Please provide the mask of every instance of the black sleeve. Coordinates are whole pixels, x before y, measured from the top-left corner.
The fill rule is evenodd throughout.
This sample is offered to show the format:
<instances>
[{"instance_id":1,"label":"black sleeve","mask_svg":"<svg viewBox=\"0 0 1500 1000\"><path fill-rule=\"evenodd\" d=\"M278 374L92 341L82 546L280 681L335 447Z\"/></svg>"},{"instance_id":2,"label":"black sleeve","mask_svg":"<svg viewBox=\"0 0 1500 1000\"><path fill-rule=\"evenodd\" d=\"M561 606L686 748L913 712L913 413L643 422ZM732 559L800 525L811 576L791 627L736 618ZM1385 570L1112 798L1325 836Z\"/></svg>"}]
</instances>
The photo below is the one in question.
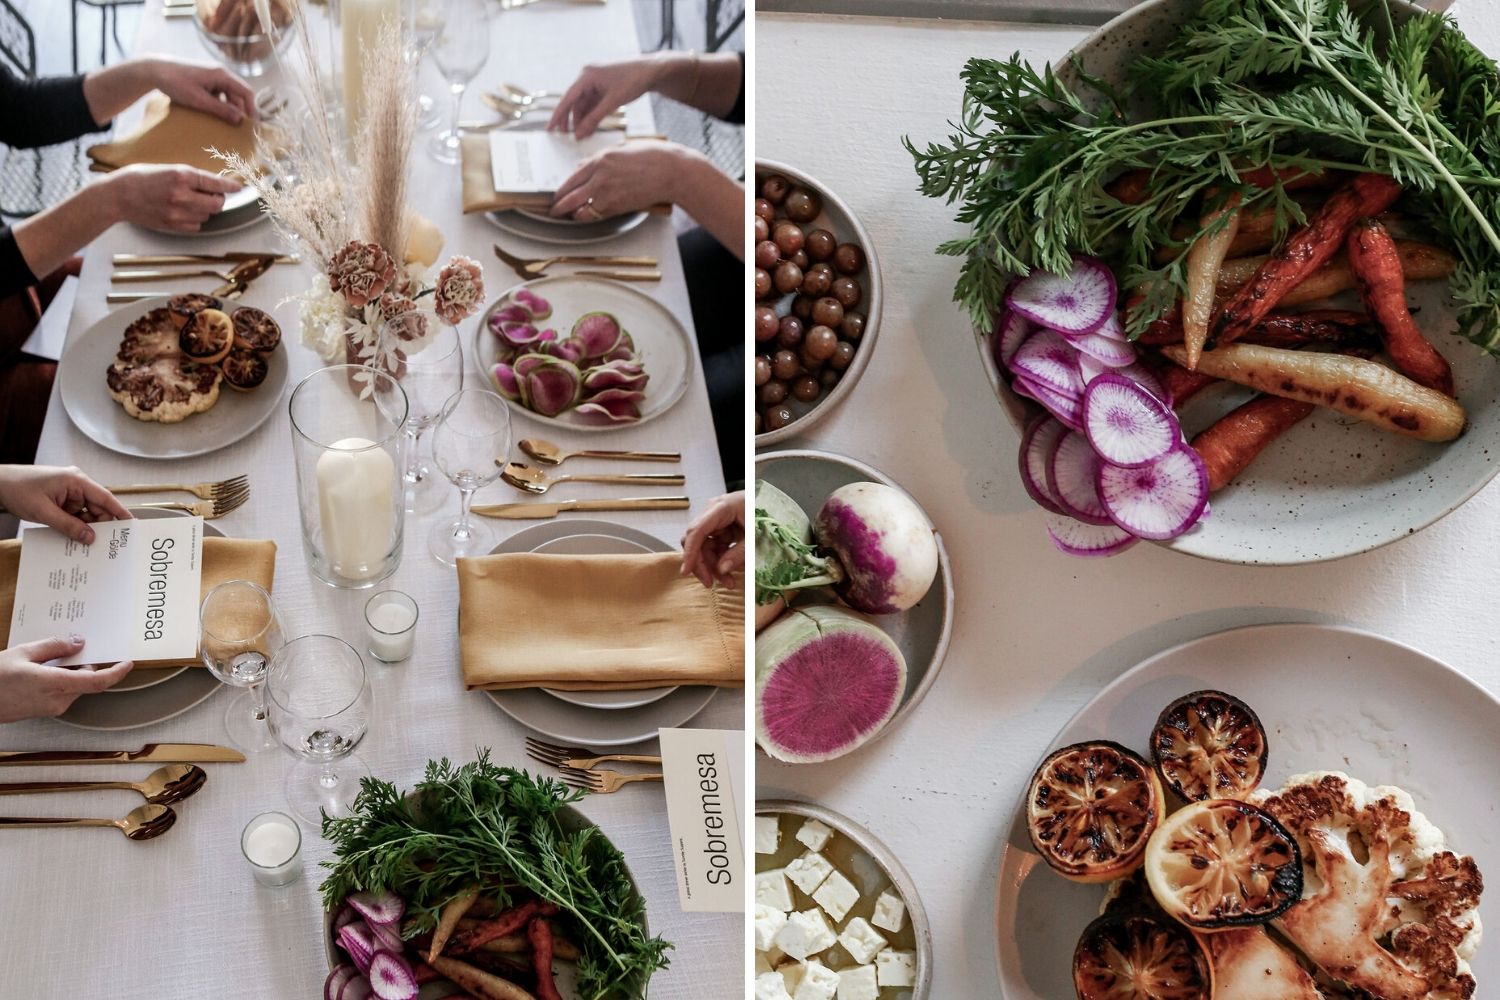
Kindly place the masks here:
<instances>
[{"instance_id":1,"label":"black sleeve","mask_svg":"<svg viewBox=\"0 0 1500 1000\"><path fill-rule=\"evenodd\" d=\"M82 76L24 79L17 76L7 67L0 64L0 143L16 148L33 148L67 141L104 128L93 119L84 94Z\"/></svg>"},{"instance_id":2,"label":"black sleeve","mask_svg":"<svg viewBox=\"0 0 1500 1000\"><path fill-rule=\"evenodd\" d=\"M742 52L738 54L740 65L740 82L739 89L734 106L723 119L732 123L745 124L745 56Z\"/></svg>"},{"instance_id":3,"label":"black sleeve","mask_svg":"<svg viewBox=\"0 0 1500 1000\"><path fill-rule=\"evenodd\" d=\"M0 226L0 299L4 299L37 283L36 279L20 251L10 226Z\"/></svg>"}]
</instances>

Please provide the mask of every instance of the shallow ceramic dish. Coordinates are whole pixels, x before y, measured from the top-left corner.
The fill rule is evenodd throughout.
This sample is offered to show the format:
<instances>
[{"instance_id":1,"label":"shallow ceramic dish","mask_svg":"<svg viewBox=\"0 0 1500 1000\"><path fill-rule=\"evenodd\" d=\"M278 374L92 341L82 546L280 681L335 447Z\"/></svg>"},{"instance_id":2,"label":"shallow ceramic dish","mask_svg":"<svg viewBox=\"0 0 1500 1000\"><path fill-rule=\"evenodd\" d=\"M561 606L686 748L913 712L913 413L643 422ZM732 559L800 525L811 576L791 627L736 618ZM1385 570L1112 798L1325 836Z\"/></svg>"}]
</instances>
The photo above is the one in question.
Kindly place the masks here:
<instances>
[{"instance_id":1,"label":"shallow ceramic dish","mask_svg":"<svg viewBox=\"0 0 1500 1000\"><path fill-rule=\"evenodd\" d=\"M554 246L575 246L593 244L613 240L634 230L649 218L649 213L642 211L591 222L585 222L544 219L535 213L524 213L519 210L484 212L484 218L498 229L511 235Z\"/></svg>"},{"instance_id":2,"label":"shallow ceramic dish","mask_svg":"<svg viewBox=\"0 0 1500 1000\"><path fill-rule=\"evenodd\" d=\"M1086 739L1111 739L1143 752L1159 712L1175 698L1206 687L1227 691L1254 708L1268 731L1269 755L1264 787L1278 788L1292 775L1318 770L1342 771L1370 785L1393 784L1411 793L1417 806L1445 835L1450 849L1475 856L1482 873L1500 872L1500 843L1495 842L1492 798L1475 792L1500 783L1500 757L1472 751L1500 728L1500 702L1453 668L1412 648L1354 628L1306 624L1280 624L1241 628L1206 636L1153 656L1109 684L1063 728L1049 750ZM1051 1000L1072 995L1071 958L1078 936L1099 910L1104 887L1073 884L1048 869L1028 842L1023 803L1019 804L1002 850L997 893L997 965L1005 1000ZM1490 942L1471 962L1480 983L1500 978L1500 949ZM1492 900L1481 912L1493 912Z\"/></svg>"},{"instance_id":3,"label":"shallow ceramic dish","mask_svg":"<svg viewBox=\"0 0 1500 1000\"><path fill-rule=\"evenodd\" d=\"M1162 545L1180 552L1224 562L1281 565L1323 561L1364 552L1417 532L1461 506L1500 470L1493 457L1500 452L1500 363L1454 332L1455 319L1445 282L1423 281L1407 285L1407 300L1417 308L1421 329L1452 364L1461 401L1472 423L1465 436L1450 444L1429 444L1391 434L1322 408L1273 442L1232 485L1212 497L1212 513L1199 528ZM1099 29L1072 51L1086 71L1119 86L1132 60L1160 49L1197 5L1186 0L1155 0L1136 7ZM1250 391L1217 387L1194 398L1180 413L1189 438L1250 397ZM1041 408L1013 393L996 368L989 330L975 331L982 363L1003 408L1018 432ZM1331 301L1339 307L1361 308L1350 292ZM1416 8L1392 0L1393 12L1403 17Z\"/></svg>"},{"instance_id":4,"label":"shallow ceramic dish","mask_svg":"<svg viewBox=\"0 0 1500 1000\"><path fill-rule=\"evenodd\" d=\"M888 724L853 754L861 752L893 730L916 709L938 677L951 637L955 604L952 568L940 532L933 530L939 557L938 573L927 595L911 609L894 615L874 616L872 620L895 641L907 664L907 683L901 704ZM765 453L756 457L755 475L785 492L813 518L832 491L853 482L878 482L906 492L900 484L868 465L839 454L807 450L788 450ZM797 606L834 603L838 600L830 589L814 588L797 601Z\"/></svg>"},{"instance_id":5,"label":"shallow ceramic dish","mask_svg":"<svg viewBox=\"0 0 1500 1000\"><path fill-rule=\"evenodd\" d=\"M793 400L788 403L797 419L785 427L756 434L756 449L768 447L809 431L836 408L853 390L874 352L880 327L883 296L878 258L873 240L853 211L828 187L805 173L780 162L765 160L756 160L756 176L774 173L783 175L798 185L815 190L823 200L823 211L815 220L804 225L804 229L825 228L832 232L839 243L855 242L866 254L867 266L860 280L865 297L860 304L866 315L866 325L851 364L833 390L824 394L810 406Z\"/></svg>"},{"instance_id":6,"label":"shallow ceramic dish","mask_svg":"<svg viewBox=\"0 0 1500 1000\"><path fill-rule=\"evenodd\" d=\"M839 813L815 804L792 800L765 800L756 802L756 815L792 816L818 820L852 843L857 852L851 869L843 872L860 889L861 900L851 912L853 916L868 916L876 897L887 888L893 888L905 902L908 926L900 935L888 935L905 948L908 931L917 957L916 983L909 989L885 988L880 994L881 999L899 997L903 1000L925 1000L930 995L933 973L932 941L929 923L912 879L888 848L867 831ZM771 857L794 856L802 852L802 845L783 829L782 852ZM757 871L761 869L760 860L765 855L755 855Z\"/></svg>"},{"instance_id":7,"label":"shallow ceramic dish","mask_svg":"<svg viewBox=\"0 0 1500 1000\"><path fill-rule=\"evenodd\" d=\"M542 416L515 402L511 412L529 421L571 431L600 432L635 428L669 410L684 394L695 368L696 345L686 329L667 308L646 294L618 282L573 275L560 275L518 283L492 302L475 328L472 358L486 388L495 389L491 373L499 341L489 328L489 318L523 287L548 300L554 312L538 326L555 328L560 337L566 338L574 322L585 313L598 310L613 313L631 337L649 378L638 421L617 424L593 421L570 409L554 417Z\"/></svg>"}]
</instances>

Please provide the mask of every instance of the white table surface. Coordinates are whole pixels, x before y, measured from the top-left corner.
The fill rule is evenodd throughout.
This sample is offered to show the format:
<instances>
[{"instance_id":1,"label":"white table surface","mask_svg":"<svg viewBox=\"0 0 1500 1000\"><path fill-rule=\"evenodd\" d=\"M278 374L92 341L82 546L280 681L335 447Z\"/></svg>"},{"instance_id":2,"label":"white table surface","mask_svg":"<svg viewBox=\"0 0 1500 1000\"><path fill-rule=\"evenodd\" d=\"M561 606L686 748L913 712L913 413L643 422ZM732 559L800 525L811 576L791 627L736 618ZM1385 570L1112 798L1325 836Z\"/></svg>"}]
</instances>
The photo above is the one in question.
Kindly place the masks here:
<instances>
[{"instance_id":1,"label":"white table surface","mask_svg":"<svg viewBox=\"0 0 1500 1000\"><path fill-rule=\"evenodd\" d=\"M1015 472L1017 440L987 385L965 317L950 299L958 260L934 255L935 245L962 232L946 205L920 196L901 134L921 144L944 137L960 106L960 68L971 55L1056 60L1088 33L1080 28L760 14L756 21L755 155L796 165L832 187L861 217L879 251L886 300L878 349L854 394L812 432L782 445L842 452L881 468L915 495L941 531L954 565L957 600L955 631L942 673L915 716L867 750L819 767L758 763L758 795L813 800L855 819L887 844L912 875L930 920L935 946L934 998L999 996L993 939L998 859L1019 797L1040 755L1066 721L1105 684L1151 653L1232 626L1281 621L1338 622L1377 631L1445 660L1493 691L1500 691L1500 664L1492 610L1500 600L1500 577L1494 572L1500 521L1500 484L1492 484L1460 510L1417 535L1363 556L1293 569L1214 564L1143 544L1115 559L1083 561L1055 552ZM1500 2L1464 0L1452 9L1460 24L1487 53L1500 53ZM1484 742L1493 753L1495 734L1455 734L1455 738Z\"/></svg>"},{"instance_id":2,"label":"white table surface","mask_svg":"<svg viewBox=\"0 0 1500 1000\"><path fill-rule=\"evenodd\" d=\"M320 997L326 967L317 889L328 845L304 829L305 878L283 890L258 887L239 853L238 836L247 819L262 810L285 808L282 779L293 758L272 750L242 765L210 765L207 787L180 808L178 827L154 843L136 844L110 831L10 830L0 851L0 934L7 956L0 997ZM525 766L524 730L481 694L463 691L457 656L454 573L428 556L426 534L435 519L455 514L458 494L445 485L441 510L408 518L404 563L385 584L412 593L422 607L415 654L405 665L370 665L376 697L372 725L358 752L378 775L408 788L429 758L471 759L476 746L490 746L497 762ZM302 554L286 408L245 441L199 459L156 463L113 454L78 433L54 395L37 460L81 466L102 482L208 479L249 472L253 499L218 525L233 537L273 538L279 546L275 594L291 635L332 631L363 649L361 609L370 592L337 592L312 579ZM742 978L743 922L739 915L685 915L678 907L661 787L640 786L585 802L582 809L620 846L645 893L651 929L675 943L671 968L652 980L651 996L697 1000L737 995ZM557 90L587 61L634 54L637 37L628 0L612 0L604 6L555 4L498 14L492 25L492 54L477 83L491 86L503 80ZM594 435L560 435L518 416L515 437L538 433L567 445L682 450L693 510L606 515L676 544L691 517L724 488L701 373L695 358L694 378L684 398L667 414L639 428ZM547 248L501 234L480 217L461 218L457 168L438 165L420 147L414 156L411 190L415 207L436 222L448 238L444 253L463 252L481 261L492 297L516 281L489 250L496 238L525 257L542 255ZM47 720L0 726L0 745L9 748L131 748L150 741L226 742L222 715L230 694L221 692L177 720L125 733L83 732ZM269 225L210 240L156 236L122 224L89 249L69 334L75 336L105 315L111 253L264 249L275 241ZM692 327L671 221L655 217L607 250L660 257L664 281L641 287ZM140 802L133 792L18 797L4 806L10 815L122 815ZM151 0L141 22L141 49L204 57L190 21L162 21L159 3ZM244 301L269 308L307 285L307 272L283 265L259 280ZM725 689L690 724L697 727L743 729L743 695ZM10 778L143 778L150 767L31 768ZM277 306L295 379L320 364L298 341L295 307ZM631 108L634 129L652 131L648 102ZM465 117L482 115L476 85L465 98ZM501 483L479 494L483 500L516 499ZM533 522L493 522L500 538ZM429 70L426 87L446 109L446 96Z\"/></svg>"}]
</instances>

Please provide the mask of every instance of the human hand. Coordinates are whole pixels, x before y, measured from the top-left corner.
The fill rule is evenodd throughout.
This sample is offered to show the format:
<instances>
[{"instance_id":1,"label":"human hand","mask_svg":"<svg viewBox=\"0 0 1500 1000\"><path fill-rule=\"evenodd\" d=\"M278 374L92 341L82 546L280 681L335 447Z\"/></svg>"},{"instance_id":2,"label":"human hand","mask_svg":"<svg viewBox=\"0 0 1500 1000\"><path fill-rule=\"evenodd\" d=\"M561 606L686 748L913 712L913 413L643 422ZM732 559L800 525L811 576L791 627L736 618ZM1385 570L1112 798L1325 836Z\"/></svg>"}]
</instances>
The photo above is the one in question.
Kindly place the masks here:
<instances>
[{"instance_id":1,"label":"human hand","mask_svg":"<svg viewBox=\"0 0 1500 1000\"><path fill-rule=\"evenodd\" d=\"M599 152L585 160L557 190L549 213L555 217L573 217L583 221L592 221L671 202L674 184L679 184L692 159L700 155L679 145L662 141L632 140Z\"/></svg>"},{"instance_id":2,"label":"human hand","mask_svg":"<svg viewBox=\"0 0 1500 1000\"><path fill-rule=\"evenodd\" d=\"M730 588L737 587L737 576L743 571L745 563L744 490L717 497L692 524L682 539L683 555L682 574L695 576L705 587L712 587L716 582Z\"/></svg>"},{"instance_id":3,"label":"human hand","mask_svg":"<svg viewBox=\"0 0 1500 1000\"><path fill-rule=\"evenodd\" d=\"M135 164L110 173L101 183L110 185L117 220L131 222L150 228L195 233L210 216L222 210L225 193L240 190L239 182L231 178L180 165Z\"/></svg>"},{"instance_id":4,"label":"human hand","mask_svg":"<svg viewBox=\"0 0 1500 1000\"><path fill-rule=\"evenodd\" d=\"M254 91L241 79L224 68L207 63L200 63L162 57L153 57L149 66L151 82L175 103L212 114L236 125L247 117L254 121L257 117Z\"/></svg>"},{"instance_id":5,"label":"human hand","mask_svg":"<svg viewBox=\"0 0 1500 1000\"><path fill-rule=\"evenodd\" d=\"M580 139L593 134L602 120L610 113L653 89L673 57L663 54L596 64L587 65L563 96L548 123L548 131L571 131Z\"/></svg>"},{"instance_id":6,"label":"human hand","mask_svg":"<svg viewBox=\"0 0 1500 1000\"><path fill-rule=\"evenodd\" d=\"M0 723L39 717L53 717L64 713L78 696L102 691L119 681L133 669L134 663L127 660L99 670L88 666L66 667L48 665L47 661L77 654L85 644L81 636L39 640L0 651Z\"/></svg>"},{"instance_id":7,"label":"human hand","mask_svg":"<svg viewBox=\"0 0 1500 1000\"><path fill-rule=\"evenodd\" d=\"M92 544L96 533L88 524L95 521L130 519L132 515L113 495L74 467L65 468L42 466L0 466L0 505L19 518L47 525L84 544Z\"/></svg>"}]
</instances>

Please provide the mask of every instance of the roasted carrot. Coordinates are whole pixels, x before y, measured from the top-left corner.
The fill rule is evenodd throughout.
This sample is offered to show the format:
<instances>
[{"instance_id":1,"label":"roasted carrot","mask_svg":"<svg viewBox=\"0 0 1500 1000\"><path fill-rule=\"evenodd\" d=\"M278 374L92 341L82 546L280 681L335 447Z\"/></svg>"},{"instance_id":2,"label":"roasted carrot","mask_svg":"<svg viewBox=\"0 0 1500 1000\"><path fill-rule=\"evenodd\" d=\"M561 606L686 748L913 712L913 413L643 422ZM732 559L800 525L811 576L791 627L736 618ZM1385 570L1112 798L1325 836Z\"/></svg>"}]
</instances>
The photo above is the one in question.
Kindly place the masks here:
<instances>
[{"instance_id":1,"label":"roasted carrot","mask_svg":"<svg viewBox=\"0 0 1500 1000\"><path fill-rule=\"evenodd\" d=\"M1269 189L1278 179L1285 190L1328 187L1337 182L1339 174L1331 172L1304 170L1296 167L1274 168L1264 166L1239 173L1241 181L1252 186Z\"/></svg>"},{"instance_id":2,"label":"roasted carrot","mask_svg":"<svg viewBox=\"0 0 1500 1000\"><path fill-rule=\"evenodd\" d=\"M1378 214L1392 205L1400 194L1400 186L1391 178L1374 174L1359 174L1333 194L1309 220L1307 225L1287 239L1234 295L1220 307L1211 327L1210 343L1215 346L1228 344L1239 338L1285 298L1287 294L1331 259L1341 247L1349 231L1360 218Z\"/></svg>"},{"instance_id":3,"label":"roasted carrot","mask_svg":"<svg viewBox=\"0 0 1500 1000\"><path fill-rule=\"evenodd\" d=\"M1425 337L1412 318L1405 301L1403 272L1394 241L1383 224L1376 219L1365 219L1356 225L1347 238L1347 255L1365 305L1378 322L1386 352L1399 370L1421 384L1449 395L1454 395L1454 385L1451 367L1444 357Z\"/></svg>"},{"instance_id":4,"label":"roasted carrot","mask_svg":"<svg viewBox=\"0 0 1500 1000\"><path fill-rule=\"evenodd\" d=\"M1150 171L1144 168L1137 168L1123 173L1106 185L1106 192L1124 204L1138 204L1143 201L1151 178Z\"/></svg>"},{"instance_id":5,"label":"roasted carrot","mask_svg":"<svg viewBox=\"0 0 1500 1000\"><path fill-rule=\"evenodd\" d=\"M563 1000L555 985L552 965L553 949L552 934L549 923L544 919L538 918L530 922L527 933L532 946L532 961L536 976L536 993L539 1000Z\"/></svg>"},{"instance_id":6,"label":"roasted carrot","mask_svg":"<svg viewBox=\"0 0 1500 1000\"><path fill-rule=\"evenodd\" d=\"M431 962L433 958L442 953L449 940L465 915L473 906L478 897L479 890L477 886L465 890L445 903L440 913L439 919L426 952L427 962Z\"/></svg>"},{"instance_id":7,"label":"roasted carrot","mask_svg":"<svg viewBox=\"0 0 1500 1000\"><path fill-rule=\"evenodd\" d=\"M1197 393L1220 380L1214 376L1190 370L1178 364L1169 364L1161 373L1162 382L1172 398L1174 407L1178 406Z\"/></svg>"},{"instance_id":8,"label":"roasted carrot","mask_svg":"<svg viewBox=\"0 0 1500 1000\"><path fill-rule=\"evenodd\" d=\"M1230 245L1238 232L1240 195L1236 192L1219 208L1203 216L1202 233L1187 254L1187 292L1182 303L1182 323L1187 369L1195 369L1208 335L1208 329L1214 306L1217 277Z\"/></svg>"},{"instance_id":9,"label":"roasted carrot","mask_svg":"<svg viewBox=\"0 0 1500 1000\"><path fill-rule=\"evenodd\" d=\"M1356 287L1356 280L1343 248L1335 257L1288 292L1281 300L1280 306L1288 307L1318 300ZM1409 280L1447 279L1457 264L1452 255L1435 246L1411 241L1397 240L1396 245L1404 276ZM1270 258L1258 256L1227 260L1219 274L1219 294L1227 298L1243 287Z\"/></svg>"},{"instance_id":10,"label":"roasted carrot","mask_svg":"<svg viewBox=\"0 0 1500 1000\"><path fill-rule=\"evenodd\" d=\"M556 912L556 906L536 900L531 900L506 910L496 917L479 923L452 937L449 943L450 950L456 954L472 951L490 941L511 934L525 926L536 915L548 916Z\"/></svg>"},{"instance_id":11,"label":"roasted carrot","mask_svg":"<svg viewBox=\"0 0 1500 1000\"><path fill-rule=\"evenodd\" d=\"M1363 313L1345 310L1309 310L1295 313L1283 312L1272 313L1242 338L1240 342L1285 347L1294 347L1322 341L1337 345L1355 344L1372 338L1373 332L1369 317ZM1169 321L1153 323L1139 338L1138 343L1146 345L1162 345L1182 342L1182 329Z\"/></svg>"},{"instance_id":12,"label":"roasted carrot","mask_svg":"<svg viewBox=\"0 0 1500 1000\"><path fill-rule=\"evenodd\" d=\"M538 1000L533 994L506 980L460 960L439 956L431 964L437 971L457 985L486 1000Z\"/></svg>"},{"instance_id":13,"label":"roasted carrot","mask_svg":"<svg viewBox=\"0 0 1500 1000\"><path fill-rule=\"evenodd\" d=\"M1208 474L1210 492L1216 492L1228 485L1277 437L1317 409L1313 403L1270 395L1260 395L1227 414L1192 439L1191 446L1204 461Z\"/></svg>"}]
</instances>

